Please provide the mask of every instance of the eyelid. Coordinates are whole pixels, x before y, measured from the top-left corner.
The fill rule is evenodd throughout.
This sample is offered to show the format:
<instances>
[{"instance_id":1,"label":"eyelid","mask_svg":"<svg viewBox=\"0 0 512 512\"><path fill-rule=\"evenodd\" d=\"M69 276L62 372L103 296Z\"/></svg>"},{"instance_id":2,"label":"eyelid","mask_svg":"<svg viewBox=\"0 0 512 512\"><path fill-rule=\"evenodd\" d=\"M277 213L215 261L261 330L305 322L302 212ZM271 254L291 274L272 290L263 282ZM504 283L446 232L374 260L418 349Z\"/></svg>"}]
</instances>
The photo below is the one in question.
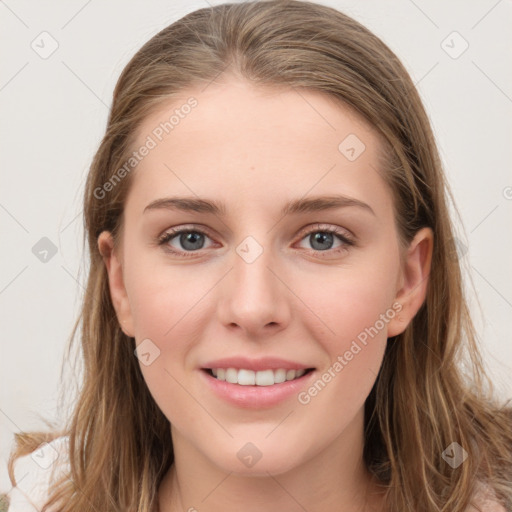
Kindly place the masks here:
<instances>
[{"instance_id":1,"label":"eyelid","mask_svg":"<svg viewBox=\"0 0 512 512\"><path fill-rule=\"evenodd\" d=\"M301 229L297 236L306 235L316 230L320 231L324 230L330 232L334 232L338 234L343 234L348 239L355 241L355 236L348 229L333 225L322 223L313 223ZM156 238L159 239L163 238L168 234L178 234L182 231L196 231L207 235L212 239L212 233L207 227L200 224L184 224L173 228L169 228Z\"/></svg>"},{"instance_id":2,"label":"eyelid","mask_svg":"<svg viewBox=\"0 0 512 512\"><path fill-rule=\"evenodd\" d=\"M305 227L299 232L299 236L305 236L314 232L318 231L331 232L336 234L342 236L348 240L355 243L355 236L348 230L339 226L322 223L315 223Z\"/></svg>"},{"instance_id":3,"label":"eyelid","mask_svg":"<svg viewBox=\"0 0 512 512\"><path fill-rule=\"evenodd\" d=\"M162 234L161 237L165 236L167 234L171 233L175 233L183 231L195 231L210 235L211 236L213 232L207 227L201 224L180 224L180 225L166 229Z\"/></svg>"},{"instance_id":4,"label":"eyelid","mask_svg":"<svg viewBox=\"0 0 512 512\"><path fill-rule=\"evenodd\" d=\"M171 239L185 232L195 232L206 235L208 238L213 239L212 234L209 229L202 225L194 224L187 224L183 225L180 225L166 230L160 235L156 238L157 245L161 245L165 243ZM166 247L165 249L172 253L199 253L202 249L198 251L177 251Z\"/></svg>"},{"instance_id":5,"label":"eyelid","mask_svg":"<svg viewBox=\"0 0 512 512\"><path fill-rule=\"evenodd\" d=\"M316 223L303 227L297 235L300 243L306 236L316 232L325 232L330 233L339 238L343 245L335 249L331 249L324 251L317 251L313 249L305 249L309 252L320 254L324 252L328 255L335 255L347 250L349 246L356 246L356 237L348 230L339 226L319 223ZM206 226L195 224L184 224L167 230L157 237L157 245L162 245L184 232L194 232L205 235L212 240L211 231ZM185 258L194 256L202 253L204 249L200 249L196 251L184 251L173 249L165 245L164 250L168 252Z\"/></svg>"}]
</instances>

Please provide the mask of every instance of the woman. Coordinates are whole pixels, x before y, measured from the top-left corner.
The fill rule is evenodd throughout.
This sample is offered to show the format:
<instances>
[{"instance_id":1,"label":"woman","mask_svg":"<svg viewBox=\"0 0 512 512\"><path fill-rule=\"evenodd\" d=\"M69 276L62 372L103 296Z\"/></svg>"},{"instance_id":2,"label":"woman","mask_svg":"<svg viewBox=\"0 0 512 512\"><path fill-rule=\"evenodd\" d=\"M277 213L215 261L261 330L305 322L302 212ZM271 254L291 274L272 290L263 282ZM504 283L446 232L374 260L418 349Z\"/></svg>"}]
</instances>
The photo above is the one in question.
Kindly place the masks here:
<instances>
[{"instance_id":1,"label":"woman","mask_svg":"<svg viewBox=\"0 0 512 512\"><path fill-rule=\"evenodd\" d=\"M53 433L20 435L9 466L12 482L15 457L33 452L46 462L36 472L34 487L48 487L53 510L210 511L218 510L399 511L505 511L512 507L512 412L484 392L482 369L464 293L447 202L449 192L427 116L407 71L384 43L357 22L332 8L301 1L268 1L220 5L191 13L154 36L128 63L116 86L108 127L89 172L83 208L91 258L88 284L81 315L84 382L69 424ZM459 368L461 347L468 349L473 373L469 381Z\"/></svg>"}]
</instances>

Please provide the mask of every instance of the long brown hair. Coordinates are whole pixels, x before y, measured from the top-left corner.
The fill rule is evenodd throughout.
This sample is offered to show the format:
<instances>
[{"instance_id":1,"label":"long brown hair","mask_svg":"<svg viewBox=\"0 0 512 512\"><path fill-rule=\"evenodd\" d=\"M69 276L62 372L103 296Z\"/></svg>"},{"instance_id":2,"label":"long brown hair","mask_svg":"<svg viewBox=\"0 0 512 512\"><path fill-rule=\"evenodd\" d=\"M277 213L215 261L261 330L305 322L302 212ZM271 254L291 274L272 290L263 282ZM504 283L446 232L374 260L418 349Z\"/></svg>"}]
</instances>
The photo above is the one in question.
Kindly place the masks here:
<instances>
[{"instance_id":1,"label":"long brown hair","mask_svg":"<svg viewBox=\"0 0 512 512\"><path fill-rule=\"evenodd\" d=\"M90 265L82 310L71 335L70 347L79 335L84 381L65 428L52 432L16 434L17 446L9 460L9 473L14 486L14 459L61 434L69 436L70 475L54 484L50 504L60 503L61 512L132 510L151 512L157 508L157 488L174 459L169 423L148 392L134 353L135 341L122 332L110 298L107 271L97 248L97 237L104 229L112 232L117 243L122 226L124 202L131 183L130 172L104 195L98 193L129 157L137 128L152 111L190 87L209 83L228 71L256 85L300 88L319 91L352 108L377 129L386 151L386 165L381 171L393 194L395 214L401 243L405 248L419 229L428 225L434 232L434 246L426 300L405 331L388 342L381 370L365 405L365 436L364 459L368 468L387 489L386 503L389 510L404 512L462 512L468 505L478 482L487 484L507 509L512 510L512 410L493 399L493 386L484 369L463 288L461 262L457 255L456 233L448 212L448 199L455 203L444 175L429 120L414 84L396 55L376 36L353 19L332 8L305 1L273 0L220 5L194 11L159 32L137 52L122 72L115 88L107 129L90 168L84 196L85 237L88 242ZM455 441L470 454L455 470L442 459L442 452Z\"/></svg>"}]
</instances>

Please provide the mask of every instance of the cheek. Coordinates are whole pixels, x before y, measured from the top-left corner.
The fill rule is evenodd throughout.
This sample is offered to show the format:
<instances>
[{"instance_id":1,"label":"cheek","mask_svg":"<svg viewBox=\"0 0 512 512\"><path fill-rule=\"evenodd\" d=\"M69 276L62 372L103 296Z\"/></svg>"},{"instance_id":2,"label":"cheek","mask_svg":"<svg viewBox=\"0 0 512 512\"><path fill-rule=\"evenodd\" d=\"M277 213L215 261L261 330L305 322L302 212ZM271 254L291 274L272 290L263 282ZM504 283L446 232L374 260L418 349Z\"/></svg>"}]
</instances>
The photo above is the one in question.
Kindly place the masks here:
<instances>
[{"instance_id":1,"label":"cheek","mask_svg":"<svg viewBox=\"0 0 512 512\"><path fill-rule=\"evenodd\" d=\"M328 357L323 367L318 369L317 379L298 397L298 402L310 418L316 418L322 422L326 438L334 438L343 426L353 418L362 407L375 382L381 366L387 342L387 325L398 312L392 307L394 295L385 274L376 275L366 272L359 275L351 272L350 277L341 278L337 283L323 287L322 293L309 294L311 309L320 312L323 335L315 337ZM313 422L310 426L313 430L317 428L317 423ZM315 325L320 325L317 320Z\"/></svg>"},{"instance_id":2,"label":"cheek","mask_svg":"<svg viewBox=\"0 0 512 512\"><path fill-rule=\"evenodd\" d=\"M390 306L389 295L384 288L376 288L374 283L352 279L344 281L343 285L338 284L325 287L322 292L309 297L311 301L311 310L319 312L320 323L317 319L312 319L310 325L322 326L316 329L316 339L328 356L325 365L321 370L323 381L330 388L339 390L336 400L359 407L369 391L380 368L387 340L387 325L397 312ZM321 383L319 389L323 389Z\"/></svg>"},{"instance_id":3,"label":"cheek","mask_svg":"<svg viewBox=\"0 0 512 512\"><path fill-rule=\"evenodd\" d=\"M134 299L131 305L135 322L135 337L138 344L147 344L150 353L154 352L156 358L147 366L139 356L141 370L149 391L160 409L171 423L186 426L195 421L199 411L195 411L189 394L186 389L188 371L193 369L188 367L188 354L200 340L200 332L201 299L205 292L200 285L187 286L183 279L149 279L142 281L132 289ZM197 279L190 282L197 283Z\"/></svg>"},{"instance_id":4,"label":"cheek","mask_svg":"<svg viewBox=\"0 0 512 512\"><path fill-rule=\"evenodd\" d=\"M191 369L187 367L187 355L200 339L200 318L203 314L204 296L208 289L207 280L198 278L197 274L174 269L164 265L157 269L153 263L144 264L144 258L138 258L137 266L127 267L126 282L134 323L135 337L139 352L150 353L146 359L139 356L141 370L151 393L164 413L174 410L181 402L185 403L188 397L180 385L183 381L184 372ZM149 358L151 364L145 364Z\"/></svg>"},{"instance_id":5,"label":"cheek","mask_svg":"<svg viewBox=\"0 0 512 512\"><path fill-rule=\"evenodd\" d=\"M201 309L201 302L208 290L208 274L202 278L191 266L185 267L173 266L160 262L156 265L154 259L141 257L137 261L137 265L127 266L126 281L127 291L130 298L130 308L134 319L135 333L136 339L153 338L161 343L171 339L183 339L183 336L176 337L176 333L187 326L192 327L195 323L191 320Z\"/></svg>"},{"instance_id":6,"label":"cheek","mask_svg":"<svg viewBox=\"0 0 512 512\"><path fill-rule=\"evenodd\" d=\"M315 316L307 312L307 324L328 357L324 367L320 368L319 377L320 381L299 400L302 405L311 404L311 411L321 416L326 409L332 410L333 427L345 418L356 412L363 404L373 385L379 371L387 342L387 330L389 322L397 315L398 306L393 307L396 290L395 285L398 257L384 250L380 253L371 254L372 258L350 268L346 267L338 269L327 278L307 280L299 291L304 297L309 310L315 312ZM333 409L333 403L340 406Z\"/></svg>"},{"instance_id":7,"label":"cheek","mask_svg":"<svg viewBox=\"0 0 512 512\"><path fill-rule=\"evenodd\" d=\"M296 286L294 290L306 307L304 317L311 328L324 333L323 340L330 345L328 352L342 350L351 339L363 338L369 329L374 336L386 339L387 323L396 314L392 307L395 295L395 272L392 265L387 266L385 261L371 265L363 265L332 270L324 276L312 275L304 280L299 280L300 286ZM380 332L376 336L373 326Z\"/></svg>"}]
</instances>

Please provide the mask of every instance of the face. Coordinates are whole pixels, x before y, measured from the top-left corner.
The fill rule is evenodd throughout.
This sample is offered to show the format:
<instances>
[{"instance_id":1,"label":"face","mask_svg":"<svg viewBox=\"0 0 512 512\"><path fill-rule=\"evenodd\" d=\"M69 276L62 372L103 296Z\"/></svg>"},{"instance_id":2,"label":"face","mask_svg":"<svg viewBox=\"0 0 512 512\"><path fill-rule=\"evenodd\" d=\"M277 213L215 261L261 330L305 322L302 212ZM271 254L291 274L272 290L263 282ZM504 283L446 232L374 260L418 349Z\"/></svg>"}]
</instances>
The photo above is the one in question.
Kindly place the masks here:
<instances>
[{"instance_id":1,"label":"face","mask_svg":"<svg viewBox=\"0 0 512 512\"><path fill-rule=\"evenodd\" d=\"M381 366L388 337L401 333L423 302L430 258L428 230L420 232L404 255L406 263L402 266L391 193L380 175L379 137L360 117L320 93L258 88L234 78L208 87L203 92L191 89L147 118L139 129L135 147L152 146L137 165L125 207L121 250L112 254L110 235L104 231L98 242L109 272L112 299L125 334L134 337L139 348L140 368L152 396L172 425L173 441L229 472L276 473L292 469L326 451L351 431L361 434L363 407ZM164 201L183 197L213 202L220 210L205 206L194 211L192 203ZM162 128L177 108L180 114L169 134ZM192 95L198 104L180 110Z\"/></svg>"}]
</instances>

